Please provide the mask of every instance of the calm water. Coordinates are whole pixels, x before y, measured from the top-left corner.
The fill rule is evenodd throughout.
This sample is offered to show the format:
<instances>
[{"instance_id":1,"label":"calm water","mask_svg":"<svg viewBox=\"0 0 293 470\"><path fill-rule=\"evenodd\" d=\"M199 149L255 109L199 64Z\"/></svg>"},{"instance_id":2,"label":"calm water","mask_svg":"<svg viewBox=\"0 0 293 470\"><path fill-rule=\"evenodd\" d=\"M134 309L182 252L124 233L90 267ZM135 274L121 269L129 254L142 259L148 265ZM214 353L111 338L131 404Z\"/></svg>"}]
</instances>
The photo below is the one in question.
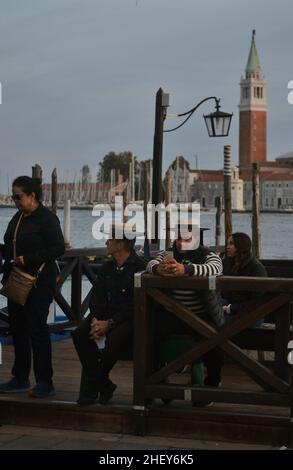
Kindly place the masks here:
<instances>
[{"instance_id":1,"label":"calm water","mask_svg":"<svg viewBox=\"0 0 293 470\"><path fill-rule=\"evenodd\" d=\"M262 258L286 258L293 259L293 238L292 234L293 222L293 214L289 213L282 214L270 213L261 214L261 236ZM91 210L71 210L71 246L75 248L103 246L105 242L95 240L92 235L92 225L98 219L92 216ZM205 244L215 245L215 214L211 212L205 212L201 214L201 227L205 227L211 229L205 233L204 240ZM233 214L233 231L240 231L245 232L251 235L251 214ZM15 210L10 208L0 208L0 243L2 243L5 229ZM58 211L58 214L63 228L63 211ZM222 218L222 230L224 230L224 215ZM222 244L224 243L224 239L222 235Z\"/></svg>"},{"instance_id":2,"label":"calm water","mask_svg":"<svg viewBox=\"0 0 293 470\"><path fill-rule=\"evenodd\" d=\"M270 214L266 213L261 215L261 234L262 258L282 258L293 259L293 238L292 234L293 218L293 214ZM104 246L104 242L95 240L92 235L92 225L98 219L92 215L91 210L71 210L71 246L76 248ZM210 212L201 213L201 227L205 227L211 229L205 233L204 244L214 245L215 241L215 214ZM241 231L251 235L251 218L250 214L233 214L233 231ZM2 243L6 227L15 210L10 208L0 208L0 243ZM63 295L69 301L70 281L63 286ZM83 297L86 295L90 287L89 282L84 279L83 286ZM63 211L59 211L58 214L63 228ZM0 307L6 304L6 300L0 295ZM224 215L222 218L222 230L224 230ZM222 244L224 244L224 239L222 235ZM140 239L140 243L144 240Z\"/></svg>"}]
</instances>

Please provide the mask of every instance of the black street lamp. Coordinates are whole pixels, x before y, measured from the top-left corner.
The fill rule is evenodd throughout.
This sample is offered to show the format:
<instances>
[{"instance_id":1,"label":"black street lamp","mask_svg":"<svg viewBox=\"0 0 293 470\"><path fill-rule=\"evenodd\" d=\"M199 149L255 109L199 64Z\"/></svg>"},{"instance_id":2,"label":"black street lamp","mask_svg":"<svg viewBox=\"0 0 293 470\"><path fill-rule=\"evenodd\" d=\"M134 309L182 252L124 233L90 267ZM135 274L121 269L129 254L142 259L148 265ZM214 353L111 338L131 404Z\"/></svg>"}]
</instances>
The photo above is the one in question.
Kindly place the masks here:
<instances>
[{"instance_id":1,"label":"black street lamp","mask_svg":"<svg viewBox=\"0 0 293 470\"><path fill-rule=\"evenodd\" d=\"M154 132L153 159L152 197L152 203L156 205L162 201L162 163L163 141L163 132L172 132L183 126L203 103L209 100L214 100L216 104L216 111L210 114L202 116L204 117L208 133L210 137L224 137L228 135L233 114L227 113L220 111L220 100L214 96L207 97L202 100L195 106L185 113L177 114L177 117L182 117L187 116L182 123L174 128L164 130L164 121L167 115L168 99L168 95L163 92L161 87L156 94L155 134ZM157 231L158 227L157 220L156 222L156 241L158 237Z\"/></svg>"},{"instance_id":2,"label":"black street lamp","mask_svg":"<svg viewBox=\"0 0 293 470\"><path fill-rule=\"evenodd\" d=\"M210 114L203 116L205 121L208 133L210 137L223 137L228 136L230 128L231 121L233 114L227 113L220 111L220 100L214 96L207 97L202 100L195 106L185 113L177 114L177 117L182 117L187 116L185 120L174 128L164 130L164 121L167 115L166 111L168 104L166 104L165 99L166 95L160 87L156 95L156 107L155 128L153 152L153 176L152 199L152 204L157 204L162 201L162 161L163 139L163 132L172 132L183 126L203 103L209 100L214 100L215 102L216 111Z\"/></svg>"},{"instance_id":3,"label":"black street lamp","mask_svg":"<svg viewBox=\"0 0 293 470\"><path fill-rule=\"evenodd\" d=\"M174 128L165 130L162 132L171 132L176 130L183 126L190 118L199 107L205 102L209 100L215 100L216 104L216 112L202 116L204 117L209 137L223 137L228 136L230 127L231 121L233 114L221 112L220 109L220 99L213 96L205 98L201 101L194 107L190 110L184 113L178 114L177 113L177 117L188 116L181 124Z\"/></svg>"}]
</instances>

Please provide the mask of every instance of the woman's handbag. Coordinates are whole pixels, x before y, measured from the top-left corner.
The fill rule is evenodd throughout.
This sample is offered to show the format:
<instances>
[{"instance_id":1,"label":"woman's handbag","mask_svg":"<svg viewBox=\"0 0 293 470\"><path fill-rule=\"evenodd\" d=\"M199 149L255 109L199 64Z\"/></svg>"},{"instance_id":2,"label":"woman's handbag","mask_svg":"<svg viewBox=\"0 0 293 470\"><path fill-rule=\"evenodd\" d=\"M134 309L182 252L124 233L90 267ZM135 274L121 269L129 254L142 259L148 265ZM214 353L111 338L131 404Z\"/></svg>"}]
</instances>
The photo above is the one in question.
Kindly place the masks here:
<instances>
[{"instance_id":1,"label":"woman's handbag","mask_svg":"<svg viewBox=\"0 0 293 470\"><path fill-rule=\"evenodd\" d=\"M28 298L30 292L32 288L36 286L36 283L39 275L46 263L43 263L38 270L36 276L33 276L25 272L19 267L14 265L10 273L8 278L0 291L1 294L6 297L13 302L22 306L24 306ZM16 261L16 237L17 233L23 214L21 214L15 229L13 241L13 251L14 261Z\"/></svg>"}]
</instances>

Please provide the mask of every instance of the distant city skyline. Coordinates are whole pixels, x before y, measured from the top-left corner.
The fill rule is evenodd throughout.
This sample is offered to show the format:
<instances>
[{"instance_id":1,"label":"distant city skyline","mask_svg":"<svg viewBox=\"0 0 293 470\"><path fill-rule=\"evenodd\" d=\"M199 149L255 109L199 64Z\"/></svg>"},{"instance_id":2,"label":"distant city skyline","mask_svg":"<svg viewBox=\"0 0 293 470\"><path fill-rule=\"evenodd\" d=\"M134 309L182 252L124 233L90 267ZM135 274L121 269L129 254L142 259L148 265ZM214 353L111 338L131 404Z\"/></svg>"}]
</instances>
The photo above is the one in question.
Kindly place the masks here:
<instances>
[{"instance_id":1,"label":"distant city skyline","mask_svg":"<svg viewBox=\"0 0 293 470\"><path fill-rule=\"evenodd\" d=\"M2 85L2 103L0 107L0 139L1 145L0 192L7 192L8 181L20 174L30 174L32 165L38 163L43 167L45 181L49 181L53 168L57 167L60 180L73 180L84 164L88 164L94 177L100 160L110 151L121 152L130 150L141 160L152 158L154 125L155 94L160 86L171 95L170 114L185 112L207 95L215 95L221 98L222 110L234 113L230 136L222 139L209 139L201 116L213 110L209 103L200 108L184 128L164 136L163 165L165 171L177 155L183 155L195 168L197 155L199 168L221 168L223 163L223 146L231 143L234 166L238 163L238 108L240 91L239 82L244 72L249 52L252 30L256 28L256 45L268 88L268 159L272 160L278 156L293 150L292 132L293 106L288 103L288 83L293 80L293 73L291 57L293 4L291 0L248 0L244 3L233 0L88 0L51 0L45 3L34 0L2 0L0 23L0 81ZM177 121L167 119L165 128L174 126Z\"/></svg>"}]
</instances>

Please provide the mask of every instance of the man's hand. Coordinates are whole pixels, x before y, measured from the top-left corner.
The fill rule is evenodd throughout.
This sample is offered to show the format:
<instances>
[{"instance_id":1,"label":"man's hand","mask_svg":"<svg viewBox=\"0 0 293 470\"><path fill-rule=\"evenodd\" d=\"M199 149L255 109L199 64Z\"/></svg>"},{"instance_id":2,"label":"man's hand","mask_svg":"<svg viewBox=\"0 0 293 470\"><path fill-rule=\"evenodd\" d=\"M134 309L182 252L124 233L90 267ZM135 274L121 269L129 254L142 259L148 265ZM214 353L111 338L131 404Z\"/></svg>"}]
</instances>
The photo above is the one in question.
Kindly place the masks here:
<instances>
[{"instance_id":1,"label":"man's hand","mask_svg":"<svg viewBox=\"0 0 293 470\"><path fill-rule=\"evenodd\" d=\"M92 323L91 321L91 326L89 335L91 340L95 340L100 338L106 334L109 330L110 329L109 322L106 320L104 321L93 318Z\"/></svg>"},{"instance_id":2,"label":"man's hand","mask_svg":"<svg viewBox=\"0 0 293 470\"><path fill-rule=\"evenodd\" d=\"M176 276L180 276L185 275L185 272L183 264L177 262L176 260L172 259L166 259L168 260L163 260L158 266L156 273L163 276L171 276L169 275Z\"/></svg>"},{"instance_id":3,"label":"man's hand","mask_svg":"<svg viewBox=\"0 0 293 470\"><path fill-rule=\"evenodd\" d=\"M24 264L24 257L22 256L20 256L16 258L16 264L22 266L24 266L25 262Z\"/></svg>"}]
</instances>

